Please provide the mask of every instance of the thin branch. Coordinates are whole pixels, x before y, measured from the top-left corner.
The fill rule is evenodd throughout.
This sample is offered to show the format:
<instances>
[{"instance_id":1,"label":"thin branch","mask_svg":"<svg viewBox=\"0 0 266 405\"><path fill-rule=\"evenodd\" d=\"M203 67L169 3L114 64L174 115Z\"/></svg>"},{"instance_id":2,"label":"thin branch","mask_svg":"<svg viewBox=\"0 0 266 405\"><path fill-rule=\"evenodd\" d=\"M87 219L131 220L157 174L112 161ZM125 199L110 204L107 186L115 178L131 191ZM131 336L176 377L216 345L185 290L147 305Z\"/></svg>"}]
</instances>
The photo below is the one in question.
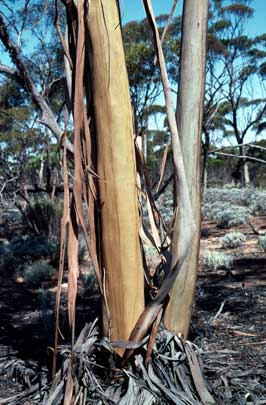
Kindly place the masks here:
<instances>
[{"instance_id":1,"label":"thin branch","mask_svg":"<svg viewBox=\"0 0 266 405\"><path fill-rule=\"evenodd\" d=\"M227 153L219 152L211 152L208 154L212 154L213 153L217 155L232 157L240 159L242 159L254 161L261 163L266 164L266 161L261 159L256 158L247 156L236 155Z\"/></svg>"},{"instance_id":2,"label":"thin branch","mask_svg":"<svg viewBox=\"0 0 266 405\"><path fill-rule=\"evenodd\" d=\"M244 146L251 146L249 147L260 149L266 151L266 147L264 147L259 145L255 145L251 143L243 143L241 144L226 146L207 152L210 154L222 151L228 149L232 149Z\"/></svg>"},{"instance_id":3,"label":"thin branch","mask_svg":"<svg viewBox=\"0 0 266 405\"><path fill-rule=\"evenodd\" d=\"M178 0L174 0L173 3L170 13L168 17L168 19L163 31L161 38L161 44L163 44L167 31L168 30L170 25L173 18L174 13L178 2Z\"/></svg>"},{"instance_id":4,"label":"thin branch","mask_svg":"<svg viewBox=\"0 0 266 405\"><path fill-rule=\"evenodd\" d=\"M55 3L55 19L54 23L64 51L64 54L67 59L69 63L70 69L73 70L73 63L70 55L69 52L68 46L62 33L61 26L59 21L58 12L58 0L56 0Z\"/></svg>"},{"instance_id":5,"label":"thin branch","mask_svg":"<svg viewBox=\"0 0 266 405\"><path fill-rule=\"evenodd\" d=\"M167 22L164 28L161 38L161 44L163 44L164 40L170 25L173 18L174 13L178 2L178 0L174 0L173 3L170 13L168 17ZM158 64L157 63L157 54L154 59L154 65Z\"/></svg>"}]
</instances>

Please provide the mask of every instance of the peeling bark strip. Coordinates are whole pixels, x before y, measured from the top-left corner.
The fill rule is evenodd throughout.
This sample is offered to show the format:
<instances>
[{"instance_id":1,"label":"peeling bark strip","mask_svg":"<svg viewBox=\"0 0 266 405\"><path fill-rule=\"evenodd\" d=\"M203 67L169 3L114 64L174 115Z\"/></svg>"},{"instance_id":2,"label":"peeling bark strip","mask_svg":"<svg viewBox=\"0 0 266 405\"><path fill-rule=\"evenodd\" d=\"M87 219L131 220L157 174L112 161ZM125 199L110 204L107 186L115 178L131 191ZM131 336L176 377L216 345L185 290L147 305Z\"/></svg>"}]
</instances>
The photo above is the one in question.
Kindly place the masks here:
<instances>
[{"instance_id":1,"label":"peeling bark strip","mask_svg":"<svg viewBox=\"0 0 266 405\"><path fill-rule=\"evenodd\" d=\"M69 191L68 176L67 159L67 155L65 141L65 135L63 141L64 145L63 164L64 188L63 213L61 221L60 251L58 278L56 296L56 306L55 310L56 314L55 333L54 349L53 356L53 361L52 376L54 380L56 372L56 366L58 347L58 336L60 328L59 323L60 306L61 288L62 283L64 266L65 256L65 250L67 231L69 220L70 213L69 212Z\"/></svg>"},{"instance_id":2,"label":"peeling bark strip","mask_svg":"<svg viewBox=\"0 0 266 405\"><path fill-rule=\"evenodd\" d=\"M180 273L170 294L170 300L166 312L166 326L176 334L181 333L186 340L188 332L195 289L198 260L200 233L200 163L202 123L205 81L206 42L207 32L208 0L184 0L182 30L181 57L179 89L177 105L177 120L183 158L194 218L196 225L196 230L188 256L180 269Z\"/></svg>"}]
</instances>

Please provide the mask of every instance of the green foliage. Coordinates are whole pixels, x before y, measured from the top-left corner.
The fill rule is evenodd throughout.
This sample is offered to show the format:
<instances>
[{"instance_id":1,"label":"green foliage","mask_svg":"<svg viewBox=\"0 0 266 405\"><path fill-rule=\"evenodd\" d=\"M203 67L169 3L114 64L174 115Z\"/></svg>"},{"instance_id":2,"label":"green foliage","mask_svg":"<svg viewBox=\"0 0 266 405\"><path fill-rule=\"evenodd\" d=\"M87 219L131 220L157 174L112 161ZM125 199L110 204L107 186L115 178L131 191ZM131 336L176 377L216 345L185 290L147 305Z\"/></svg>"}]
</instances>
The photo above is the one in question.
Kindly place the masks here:
<instances>
[{"instance_id":1,"label":"green foliage","mask_svg":"<svg viewBox=\"0 0 266 405\"><path fill-rule=\"evenodd\" d=\"M8 271L9 274L15 272L20 273L24 273L25 269L31 268L34 263L42 261L49 263L52 267L57 269L59 265L60 253L60 242L55 238L46 239L48 237L32 235L15 236L9 243L0 243L0 264L3 270ZM78 255L79 263L83 262L87 250L85 245L80 244L79 246ZM68 259L67 250L65 256L65 261L64 265L67 266Z\"/></svg>"},{"instance_id":2,"label":"green foliage","mask_svg":"<svg viewBox=\"0 0 266 405\"><path fill-rule=\"evenodd\" d=\"M123 36L131 97L135 119L135 125L137 134L142 128L147 128L147 110L155 101L161 91L161 79L158 64L154 63L155 52L152 35L148 21L145 19L141 21L132 21L126 24L123 28ZM180 44L181 22L180 17L174 18L168 29L167 34L164 39L163 45L170 79L176 83L177 79L177 65L178 61ZM160 34L162 34L163 29L167 21L168 15L161 15L156 18Z\"/></svg>"},{"instance_id":3,"label":"green foliage","mask_svg":"<svg viewBox=\"0 0 266 405\"><path fill-rule=\"evenodd\" d=\"M203 264L204 269L209 270L215 270L224 268L229 270L232 266L233 262L233 258L229 255L213 251L207 250L205 250L201 258L202 266Z\"/></svg>"},{"instance_id":4,"label":"green foliage","mask_svg":"<svg viewBox=\"0 0 266 405\"><path fill-rule=\"evenodd\" d=\"M258 242L258 246L265 252L266 252L266 237L264 234L263 236L259 236Z\"/></svg>"},{"instance_id":5,"label":"green foliage","mask_svg":"<svg viewBox=\"0 0 266 405\"><path fill-rule=\"evenodd\" d=\"M99 293L99 289L96 275L94 271L89 271L91 272L81 274L81 279L83 283L84 289L89 292L90 296L93 294L97 294Z\"/></svg>"},{"instance_id":6,"label":"green foliage","mask_svg":"<svg viewBox=\"0 0 266 405\"><path fill-rule=\"evenodd\" d=\"M241 246L246 240L246 238L244 234L240 232L229 232L231 233L227 233L222 239L222 247L225 248L236 248Z\"/></svg>"},{"instance_id":7,"label":"green foliage","mask_svg":"<svg viewBox=\"0 0 266 405\"><path fill-rule=\"evenodd\" d=\"M253 37L246 34L245 28L246 24L253 15L254 9L249 5L253 3L247 0L229 2L225 0L218 1L212 0L209 5L208 38L207 72L205 98L205 106L203 118L203 128L204 132L203 141L206 150L211 145L221 143L223 138L229 138L234 143L243 144L247 135L254 129L262 130L264 126L259 126L265 114L265 97L262 90L258 90L257 80L264 77L265 69L265 35ZM239 181L244 185L246 180L243 165L239 167ZM242 154L238 149L234 149L233 154Z\"/></svg>"},{"instance_id":8,"label":"green foliage","mask_svg":"<svg viewBox=\"0 0 266 405\"><path fill-rule=\"evenodd\" d=\"M251 17L253 14L254 10L250 7L248 5L248 1L245 2L245 0L243 2L239 1L223 7L221 10L223 14L228 14L231 16L232 14L236 16L237 17Z\"/></svg>"},{"instance_id":9,"label":"green foliage","mask_svg":"<svg viewBox=\"0 0 266 405\"><path fill-rule=\"evenodd\" d=\"M22 236L18 236L13 238L10 242L5 244L4 249L4 254L3 258L2 263L3 268L9 272L19 271L23 271L24 266L32 264L35 260L48 260L54 262L59 248L57 244L48 240L45 237L32 235L24 235Z\"/></svg>"},{"instance_id":10,"label":"green foliage","mask_svg":"<svg viewBox=\"0 0 266 405\"><path fill-rule=\"evenodd\" d=\"M41 285L41 283L49 279L54 273L54 269L47 261L43 260L38 260L31 264L28 264L24 267L23 274L25 281L29 286L36 287Z\"/></svg>"}]
</instances>

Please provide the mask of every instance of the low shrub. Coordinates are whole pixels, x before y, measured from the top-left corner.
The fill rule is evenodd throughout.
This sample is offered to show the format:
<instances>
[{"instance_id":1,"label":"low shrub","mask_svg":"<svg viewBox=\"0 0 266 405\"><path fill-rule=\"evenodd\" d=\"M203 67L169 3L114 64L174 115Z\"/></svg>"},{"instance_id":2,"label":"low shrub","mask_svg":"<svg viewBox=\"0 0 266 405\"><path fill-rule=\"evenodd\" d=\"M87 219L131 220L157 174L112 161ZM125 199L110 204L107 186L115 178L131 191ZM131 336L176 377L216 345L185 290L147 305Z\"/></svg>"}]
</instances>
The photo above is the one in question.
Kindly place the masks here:
<instances>
[{"instance_id":1,"label":"low shrub","mask_svg":"<svg viewBox=\"0 0 266 405\"><path fill-rule=\"evenodd\" d=\"M258 197L262 193L254 189L248 188L238 189L240 188L211 188L206 190L204 197L204 203L210 204L214 203L218 201L232 205L243 206L249 207L252 203L254 199Z\"/></svg>"},{"instance_id":2,"label":"low shrub","mask_svg":"<svg viewBox=\"0 0 266 405\"><path fill-rule=\"evenodd\" d=\"M63 209L62 201L58 200L52 201L48 199L40 198L32 202L25 208L23 212L24 216L24 224L29 230L32 233L43 236L48 237L54 236L58 238L60 234L60 230L61 220Z\"/></svg>"},{"instance_id":3,"label":"low shrub","mask_svg":"<svg viewBox=\"0 0 266 405\"><path fill-rule=\"evenodd\" d=\"M15 271L22 271L25 265L31 264L33 261L44 259L48 260L52 260L55 253L56 248L55 244L45 238L40 236L28 235L14 237L10 242L5 244L4 253L3 257L2 262L3 267L10 272Z\"/></svg>"},{"instance_id":4,"label":"low shrub","mask_svg":"<svg viewBox=\"0 0 266 405\"><path fill-rule=\"evenodd\" d=\"M0 245L0 261L1 267L5 269L9 272L23 272L24 267L32 265L36 261L42 260L50 263L55 268L59 268L60 248L60 242L54 238L48 238L43 236L27 235L14 237L10 242ZM85 245L81 244L78 251L78 257L80 264L84 259L87 249ZM64 264L67 265L67 250L66 248L65 260Z\"/></svg>"},{"instance_id":5,"label":"low shrub","mask_svg":"<svg viewBox=\"0 0 266 405\"><path fill-rule=\"evenodd\" d=\"M39 286L44 281L48 280L54 273L54 269L47 261L43 260L38 260L31 264L25 265L23 272L23 276L25 280L26 283L30 286L36 287Z\"/></svg>"},{"instance_id":6,"label":"low shrub","mask_svg":"<svg viewBox=\"0 0 266 405\"><path fill-rule=\"evenodd\" d=\"M218 201L215 203L206 203L202 208L202 215L205 220L216 221L217 217L223 210L230 209L231 207L231 205L227 203Z\"/></svg>"},{"instance_id":7,"label":"low shrub","mask_svg":"<svg viewBox=\"0 0 266 405\"><path fill-rule=\"evenodd\" d=\"M222 228L229 228L233 226L243 225L247 223L248 221L249 216L249 212L250 211L245 208L239 207L233 207L229 208L228 208L218 212L215 219L218 226Z\"/></svg>"},{"instance_id":8,"label":"low shrub","mask_svg":"<svg viewBox=\"0 0 266 405\"><path fill-rule=\"evenodd\" d=\"M258 245L265 253L266 251L266 235L262 235L264 236L260 236L258 240Z\"/></svg>"},{"instance_id":9,"label":"low shrub","mask_svg":"<svg viewBox=\"0 0 266 405\"><path fill-rule=\"evenodd\" d=\"M230 269L233 263L233 258L229 255L224 254L219 252L206 250L203 254L201 258L202 263L203 267L207 270L216 270L222 268Z\"/></svg>"},{"instance_id":10,"label":"low shrub","mask_svg":"<svg viewBox=\"0 0 266 405\"><path fill-rule=\"evenodd\" d=\"M236 248L242 245L246 240L246 238L244 234L240 232L229 232L231 233L227 233L222 239L222 247L225 248Z\"/></svg>"},{"instance_id":11,"label":"low shrub","mask_svg":"<svg viewBox=\"0 0 266 405\"><path fill-rule=\"evenodd\" d=\"M261 192L260 195L259 195L255 197L251 206L251 211L253 215L266 215L266 194Z\"/></svg>"},{"instance_id":12,"label":"low shrub","mask_svg":"<svg viewBox=\"0 0 266 405\"><path fill-rule=\"evenodd\" d=\"M99 288L97 278L95 273L93 269L87 273L85 273L81 274L81 277L80 277L83 282L84 289L87 291L89 291L90 295L97 294L99 293Z\"/></svg>"}]
</instances>

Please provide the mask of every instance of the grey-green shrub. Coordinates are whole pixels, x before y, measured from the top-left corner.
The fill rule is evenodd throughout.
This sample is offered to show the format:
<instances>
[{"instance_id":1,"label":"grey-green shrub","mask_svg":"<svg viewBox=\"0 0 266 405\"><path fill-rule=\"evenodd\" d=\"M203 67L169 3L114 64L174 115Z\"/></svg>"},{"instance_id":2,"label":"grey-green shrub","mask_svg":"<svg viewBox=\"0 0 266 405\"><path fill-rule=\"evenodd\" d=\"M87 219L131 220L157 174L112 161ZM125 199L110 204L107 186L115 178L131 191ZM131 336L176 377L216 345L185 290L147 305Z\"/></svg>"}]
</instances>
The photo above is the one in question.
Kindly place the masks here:
<instances>
[{"instance_id":1,"label":"grey-green shrub","mask_svg":"<svg viewBox=\"0 0 266 405\"><path fill-rule=\"evenodd\" d=\"M260 194L256 195L253 199L253 201L251 207L251 211L253 215L266 215L266 197L265 193L260 192Z\"/></svg>"},{"instance_id":2,"label":"grey-green shrub","mask_svg":"<svg viewBox=\"0 0 266 405\"><path fill-rule=\"evenodd\" d=\"M248 222L249 212L250 211L245 208L241 207L232 207L223 210L217 213L216 218L217 227L218 226L224 228L229 228L233 226L243 225L247 223Z\"/></svg>"},{"instance_id":3,"label":"grey-green shrub","mask_svg":"<svg viewBox=\"0 0 266 405\"><path fill-rule=\"evenodd\" d=\"M30 286L35 286L33 287L39 286L44 281L48 280L54 273L54 268L45 260L39 260L32 263L33 264L28 264L24 267L23 274L26 283Z\"/></svg>"},{"instance_id":4,"label":"grey-green shrub","mask_svg":"<svg viewBox=\"0 0 266 405\"><path fill-rule=\"evenodd\" d=\"M261 249L265 252L266 252L266 235L262 235L264 236L260 236L258 240L258 244Z\"/></svg>"},{"instance_id":5,"label":"grey-green shrub","mask_svg":"<svg viewBox=\"0 0 266 405\"><path fill-rule=\"evenodd\" d=\"M254 200L262 193L254 189L248 188L238 189L240 188L210 188L205 192L204 199L204 203L206 204L214 203L218 201L232 205L245 206L250 206Z\"/></svg>"},{"instance_id":6,"label":"grey-green shrub","mask_svg":"<svg viewBox=\"0 0 266 405\"><path fill-rule=\"evenodd\" d=\"M236 248L242 245L246 240L246 238L244 234L240 232L229 232L231 233L227 233L222 239L222 247L225 248Z\"/></svg>"},{"instance_id":7,"label":"grey-green shrub","mask_svg":"<svg viewBox=\"0 0 266 405\"><path fill-rule=\"evenodd\" d=\"M216 270L220 268L223 268L230 269L233 263L233 258L229 255L214 251L206 250L202 255L201 259L203 267L207 270Z\"/></svg>"},{"instance_id":8,"label":"grey-green shrub","mask_svg":"<svg viewBox=\"0 0 266 405\"><path fill-rule=\"evenodd\" d=\"M231 205L227 203L220 201L218 201L214 203L206 203L202 208L202 214L204 219L212 221L216 221L217 217L223 210L230 209L231 207Z\"/></svg>"}]
</instances>

